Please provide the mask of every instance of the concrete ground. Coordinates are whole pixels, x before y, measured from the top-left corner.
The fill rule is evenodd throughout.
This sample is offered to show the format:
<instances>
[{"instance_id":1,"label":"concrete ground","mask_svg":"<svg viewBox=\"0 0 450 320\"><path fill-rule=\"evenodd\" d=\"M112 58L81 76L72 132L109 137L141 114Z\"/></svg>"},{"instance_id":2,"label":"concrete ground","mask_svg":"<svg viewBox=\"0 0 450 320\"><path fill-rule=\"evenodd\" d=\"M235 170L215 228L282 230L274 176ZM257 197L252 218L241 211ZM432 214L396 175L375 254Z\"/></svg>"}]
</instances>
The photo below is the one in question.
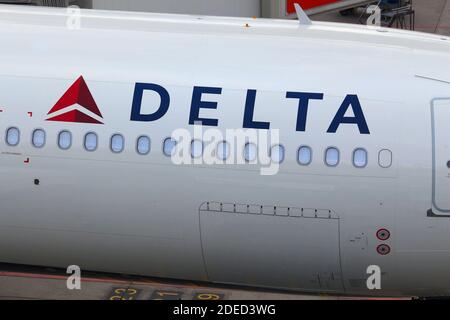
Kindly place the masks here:
<instances>
[{"instance_id":1,"label":"concrete ground","mask_svg":"<svg viewBox=\"0 0 450 320\"><path fill-rule=\"evenodd\" d=\"M433 33L450 36L450 0L413 0L416 16L415 30L424 32ZM358 23L359 14L345 17L336 12L312 16L312 20L337 22L354 23Z\"/></svg>"},{"instance_id":2,"label":"concrete ground","mask_svg":"<svg viewBox=\"0 0 450 320\"><path fill-rule=\"evenodd\" d=\"M0 300L127 300L353 300L357 299L362 300L368 299L361 297L340 297L324 295L307 295L285 292L275 292L227 286L210 286L206 284L198 284L186 282L106 274L82 273L81 282L81 290L68 290L67 285L68 275L61 270L0 264Z\"/></svg>"},{"instance_id":3,"label":"concrete ground","mask_svg":"<svg viewBox=\"0 0 450 320\"><path fill-rule=\"evenodd\" d=\"M231 287L214 287L186 282L178 282L136 277L128 277L117 275L93 274L82 274L81 283L81 290L68 290L67 285L68 276L63 271L58 270L0 264L0 300L33 300L37 299L54 300L267 300L322 300L331 298L324 296L313 296L284 293L257 291L253 290L238 289Z\"/></svg>"}]
</instances>

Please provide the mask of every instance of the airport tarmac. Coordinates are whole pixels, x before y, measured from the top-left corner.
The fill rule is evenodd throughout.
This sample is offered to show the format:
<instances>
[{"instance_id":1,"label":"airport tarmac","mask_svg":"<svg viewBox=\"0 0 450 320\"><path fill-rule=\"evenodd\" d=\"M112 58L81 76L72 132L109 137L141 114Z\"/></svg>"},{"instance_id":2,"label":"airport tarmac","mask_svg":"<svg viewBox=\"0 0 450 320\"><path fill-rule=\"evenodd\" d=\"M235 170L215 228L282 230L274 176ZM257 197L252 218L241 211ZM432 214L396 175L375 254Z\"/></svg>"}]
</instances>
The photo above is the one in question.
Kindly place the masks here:
<instances>
[{"instance_id":1,"label":"airport tarmac","mask_svg":"<svg viewBox=\"0 0 450 320\"><path fill-rule=\"evenodd\" d=\"M63 270L0 264L0 300L139 300L356 300L366 300L372 298L322 295L311 295L286 292L274 292L252 289L246 289L228 286L212 286L204 284L117 275L88 273L81 275L81 290L68 290L67 285L68 275Z\"/></svg>"},{"instance_id":2,"label":"airport tarmac","mask_svg":"<svg viewBox=\"0 0 450 320\"><path fill-rule=\"evenodd\" d=\"M440 34L450 36L450 0L412 0L415 11L415 30L423 32ZM351 23L358 23L359 18L358 14L347 16L343 16L338 12L332 12L330 13L322 14L313 16L311 20Z\"/></svg>"},{"instance_id":3,"label":"airport tarmac","mask_svg":"<svg viewBox=\"0 0 450 320\"><path fill-rule=\"evenodd\" d=\"M272 293L260 291L238 290L234 288L216 287L210 287L203 285L184 282L177 282L165 280L89 273L81 278L81 290L68 290L67 285L68 275L61 270L48 269L9 265L0 265L0 274L0 299L15 299L84 300L246 300L250 299L257 300L267 299L300 300L307 299L322 300L328 298L324 296L307 296L285 293Z\"/></svg>"}]
</instances>

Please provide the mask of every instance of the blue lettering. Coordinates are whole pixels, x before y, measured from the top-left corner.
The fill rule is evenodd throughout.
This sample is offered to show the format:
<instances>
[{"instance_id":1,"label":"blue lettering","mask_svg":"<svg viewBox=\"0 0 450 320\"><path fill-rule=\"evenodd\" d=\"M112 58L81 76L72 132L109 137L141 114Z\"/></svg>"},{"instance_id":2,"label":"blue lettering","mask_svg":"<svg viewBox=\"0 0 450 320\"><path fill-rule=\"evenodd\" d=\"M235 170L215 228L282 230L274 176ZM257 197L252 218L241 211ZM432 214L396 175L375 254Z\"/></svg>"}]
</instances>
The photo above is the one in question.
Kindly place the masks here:
<instances>
[{"instance_id":1,"label":"blue lettering","mask_svg":"<svg viewBox=\"0 0 450 320\"><path fill-rule=\"evenodd\" d=\"M218 119L211 119L199 118L200 109L217 109L217 102L202 101L202 94L213 94L220 95L222 92L222 88L208 87L194 87L193 95L191 104L191 108L189 122L190 125L194 125L196 122L200 122L206 126L218 126Z\"/></svg>"},{"instance_id":2,"label":"blue lettering","mask_svg":"<svg viewBox=\"0 0 450 320\"><path fill-rule=\"evenodd\" d=\"M324 95L321 93L294 92L287 92L286 98L299 99L299 104L298 109L297 120L296 131L304 132L306 129L307 116L309 103L309 100L323 100Z\"/></svg>"},{"instance_id":3,"label":"blue lettering","mask_svg":"<svg viewBox=\"0 0 450 320\"><path fill-rule=\"evenodd\" d=\"M247 96L245 106L244 116L243 127L245 128L264 129L268 130L270 127L270 123L268 122L258 122L253 120L256 98L257 90L248 90L247 92Z\"/></svg>"},{"instance_id":4,"label":"blue lettering","mask_svg":"<svg viewBox=\"0 0 450 320\"><path fill-rule=\"evenodd\" d=\"M335 133L341 124L356 124L358 127L361 134L370 134L370 133L363 111L359 100L357 95L347 95L340 107L327 132L330 133ZM344 117L349 107L353 107L352 108L355 117Z\"/></svg>"},{"instance_id":5,"label":"blue lettering","mask_svg":"<svg viewBox=\"0 0 450 320\"><path fill-rule=\"evenodd\" d=\"M167 90L161 86L156 84L136 83L135 88L132 106L131 115L131 121L149 122L158 120L164 116L167 112L169 108L170 102L170 96ZM151 114L142 114L141 111L142 106L143 94L145 90L150 90L156 92L160 96L161 100L160 105L157 111Z\"/></svg>"}]
</instances>

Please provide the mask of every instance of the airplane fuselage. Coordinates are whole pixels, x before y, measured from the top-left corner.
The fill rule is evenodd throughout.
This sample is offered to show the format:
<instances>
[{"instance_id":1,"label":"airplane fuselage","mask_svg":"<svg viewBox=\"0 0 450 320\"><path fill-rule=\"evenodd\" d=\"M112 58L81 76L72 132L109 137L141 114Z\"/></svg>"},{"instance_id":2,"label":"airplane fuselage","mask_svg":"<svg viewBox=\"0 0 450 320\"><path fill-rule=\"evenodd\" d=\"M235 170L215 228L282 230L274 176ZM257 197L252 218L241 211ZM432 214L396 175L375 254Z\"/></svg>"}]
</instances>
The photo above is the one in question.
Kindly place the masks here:
<instances>
[{"instance_id":1,"label":"airplane fuselage","mask_svg":"<svg viewBox=\"0 0 450 320\"><path fill-rule=\"evenodd\" d=\"M302 26L293 21L272 21L222 18L83 11L81 29L66 28L67 12L55 9L0 7L0 129L1 135L0 152L0 262L59 267L78 265L84 270L133 274L303 291L354 294L431 296L450 294L450 128L450 39L434 35L324 23ZM208 129L221 133L226 144L228 130L244 130L251 135L276 131L280 141L259 147L269 157L275 146L282 154L276 174L261 174L261 166L254 163L213 163L198 162L175 164L167 142L180 129L191 133L207 147ZM381 271L381 289L368 290L367 283L369 266L378 266ZM204 135L197 137L193 133L201 122ZM236 145L237 154L246 154L245 146Z\"/></svg>"}]
</instances>

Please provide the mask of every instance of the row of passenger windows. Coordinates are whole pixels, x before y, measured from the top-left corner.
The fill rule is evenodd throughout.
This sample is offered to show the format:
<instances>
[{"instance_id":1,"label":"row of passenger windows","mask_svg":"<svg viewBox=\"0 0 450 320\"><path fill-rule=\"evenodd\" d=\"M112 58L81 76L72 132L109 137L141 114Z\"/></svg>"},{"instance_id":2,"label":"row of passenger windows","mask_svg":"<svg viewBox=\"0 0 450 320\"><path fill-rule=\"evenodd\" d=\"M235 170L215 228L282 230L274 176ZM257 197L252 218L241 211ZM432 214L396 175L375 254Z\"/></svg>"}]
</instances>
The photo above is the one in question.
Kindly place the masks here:
<instances>
[{"instance_id":1,"label":"row of passenger windows","mask_svg":"<svg viewBox=\"0 0 450 320\"><path fill-rule=\"evenodd\" d=\"M330 147L326 149L324 156L324 161L327 166L332 167L338 166L340 162L340 152L338 148L334 147ZM352 159L353 165L358 168L363 168L367 166L368 162L368 152L362 148L358 148L353 151ZM300 165L307 166L311 164L313 159L313 150L308 146L301 146L297 152L297 160ZM71 148L72 144L72 135L70 131L64 130L59 133L57 141L58 147L63 150L67 150ZM125 142L123 135L119 134L113 134L110 139L110 150L115 153L120 153L124 150ZM151 141L149 137L145 136L137 137L136 146L137 153L141 155L147 155L151 149ZM92 152L96 150L98 146L98 135L92 131L84 135L84 147L87 151ZM285 158L285 147L282 145L275 145L270 150L270 155L271 161L278 164L283 162ZM46 140L46 134L44 130L40 129L35 129L32 134L32 145L36 148L41 148L45 146ZM20 130L14 127L7 129L6 138L6 143L10 146L17 146L20 141ZM256 161L258 154L258 149L256 144L251 143L247 143L244 148L244 159L249 162ZM224 141L218 144L216 151L217 158L226 161L230 156L230 151L231 147L228 142ZM392 162L392 153L388 150L382 150L379 154L379 165L384 168L390 167ZM199 140L193 140L191 143L191 156L194 158L199 158L203 156L203 142ZM169 157L173 155L177 142L170 138L166 138L163 143L163 151L164 155Z\"/></svg>"},{"instance_id":2,"label":"row of passenger windows","mask_svg":"<svg viewBox=\"0 0 450 320\"><path fill-rule=\"evenodd\" d=\"M67 150L71 148L72 144L72 135L70 131L64 130L59 133L57 141L58 147L63 150ZM111 135L110 144L111 151L115 153L120 153L124 150L125 142L123 135L119 134ZM36 148L41 148L45 146L46 140L46 134L44 130L40 129L35 129L32 134L32 145ZM98 145L98 138L97 134L93 132L88 132L84 138L84 146L86 150L91 152L96 150ZM20 141L20 132L17 128L13 127L7 130L6 137L6 143L10 146L17 146ZM149 153L151 144L149 136L140 136L137 141L137 150L139 154L145 155Z\"/></svg>"}]
</instances>

